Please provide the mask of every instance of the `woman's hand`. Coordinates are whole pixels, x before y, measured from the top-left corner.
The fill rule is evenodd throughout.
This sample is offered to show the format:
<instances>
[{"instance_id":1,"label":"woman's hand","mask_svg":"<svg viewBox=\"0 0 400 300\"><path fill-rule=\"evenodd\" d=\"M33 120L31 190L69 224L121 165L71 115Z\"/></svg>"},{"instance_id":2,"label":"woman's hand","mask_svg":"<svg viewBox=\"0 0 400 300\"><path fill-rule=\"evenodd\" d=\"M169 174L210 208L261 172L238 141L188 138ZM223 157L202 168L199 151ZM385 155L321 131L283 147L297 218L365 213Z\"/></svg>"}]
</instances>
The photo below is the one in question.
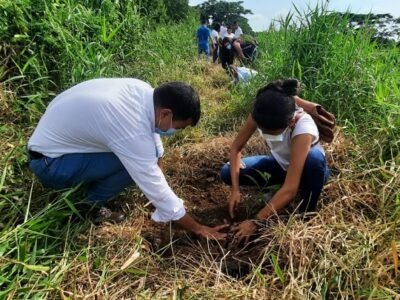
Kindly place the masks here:
<instances>
[{"instance_id":1,"label":"woman's hand","mask_svg":"<svg viewBox=\"0 0 400 300\"><path fill-rule=\"evenodd\" d=\"M251 235L256 231L257 227L253 220L245 220L239 224L234 227L233 229L235 233L235 240L236 238L238 244L244 240L245 244L247 244Z\"/></svg>"},{"instance_id":2,"label":"woman's hand","mask_svg":"<svg viewBox=\"0 0 400 300\"><path fill-rule=\"evenodd\" d=\"M237 209L237 207L240 202L240 196L241 198L240 191L238 190L234 190L233 192L232 190L228 200L228 204L229 214L232 219L235 217L235 213Z\"/></svg>"}]
</instances>

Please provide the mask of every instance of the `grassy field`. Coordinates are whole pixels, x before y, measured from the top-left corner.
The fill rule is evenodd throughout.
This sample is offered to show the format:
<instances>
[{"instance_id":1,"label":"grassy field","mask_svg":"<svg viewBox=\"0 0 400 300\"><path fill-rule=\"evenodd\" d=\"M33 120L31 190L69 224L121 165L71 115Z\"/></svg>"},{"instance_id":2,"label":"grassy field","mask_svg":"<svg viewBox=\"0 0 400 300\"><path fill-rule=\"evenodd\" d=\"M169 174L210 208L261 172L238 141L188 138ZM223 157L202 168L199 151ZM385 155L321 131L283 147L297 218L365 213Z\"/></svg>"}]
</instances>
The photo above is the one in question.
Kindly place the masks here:
<instances>
[{"instance_id":1,"label":"grassy field","mask_svg":"<svg viewBox=\"0 0 400 300\"><path fill-rule=\"evenodd\" d=\"M400 68L398 63L400 49L394 45L385 47L370 42L371 33L367 31L349 32L345 21L334 18L321 8L286 17L279 28L258 34L259 56L253 67L261 74L247 86L231 86L229 77L219 67L197 59L194 37L197 22L195 13L181 24L155 24L139 13L135 5L109 1L39 1L18 0L0 2L0 50L2 62L0 96L0 205L0 299L84 298L111 299L133 298L200 299L399 299L400 283L399 255L400 251ZM170 231L169 225L154 225L149 220L151 209L139 191L134 189L120 197L118 205L129 213L130 219L122 225L93 226L79 208L79 192L72 190L54 192L42 188L27 167L25 152L26 142L47 104L55 94L83 80L102 76L137 77L156 85L169 80L182 80L191 83L201 94L203 115L199 126L184 131L166 142L168 149L166 165L168 180L195 216L202 221L210 224L212 215L201 209L202 199L213 209L224 209L226 193L216 174L225 160L232 134L244 120L257 89L268 81L284 77L297 77L304 83L303 97L322 104L336 114L340 128L335 142L326 149L333 175L325 190L318 213L306 221L292 214L272 218L262 234L250 257L255 258L244 276L231 276L226 263L233 254L228 252L213 253L214 245L192 240L181 233L157 250L154 236ZM255 140L247 152L254 153L261 149ZM257 191L251 191L245 204L255 200Z\"/></svg>"}]
</instances>

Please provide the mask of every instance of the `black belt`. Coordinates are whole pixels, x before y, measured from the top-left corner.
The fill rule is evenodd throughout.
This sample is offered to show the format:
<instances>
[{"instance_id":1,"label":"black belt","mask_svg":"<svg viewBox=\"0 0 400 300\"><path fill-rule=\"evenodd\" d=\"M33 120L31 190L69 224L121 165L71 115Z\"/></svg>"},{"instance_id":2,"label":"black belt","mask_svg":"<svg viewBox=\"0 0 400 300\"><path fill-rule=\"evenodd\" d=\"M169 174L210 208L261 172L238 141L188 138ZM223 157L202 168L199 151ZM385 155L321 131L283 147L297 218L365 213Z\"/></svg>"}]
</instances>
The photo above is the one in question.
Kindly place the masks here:
<instances>
[{"instance_id":1,"label":"black belt","mask_svg":"<svg viewBox=\"0 0 400 300\"><path fill-rule=\"evenodd\" d=\"M44 156L43 154L35 151L30 150L28 151L29 159L34 160L43 158Z\"/></svg>"}]
</instances>

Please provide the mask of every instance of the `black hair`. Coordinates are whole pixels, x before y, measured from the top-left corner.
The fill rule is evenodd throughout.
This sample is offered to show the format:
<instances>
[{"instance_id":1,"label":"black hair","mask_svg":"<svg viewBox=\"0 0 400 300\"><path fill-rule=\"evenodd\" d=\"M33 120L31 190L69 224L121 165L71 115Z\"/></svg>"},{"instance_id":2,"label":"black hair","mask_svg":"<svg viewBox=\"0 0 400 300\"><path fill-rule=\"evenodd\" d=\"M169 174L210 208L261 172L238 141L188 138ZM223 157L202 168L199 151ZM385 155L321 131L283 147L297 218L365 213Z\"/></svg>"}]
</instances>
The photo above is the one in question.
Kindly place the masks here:
<instances>
[{"instance_id":1,"label":"black hair","mask_svg":"<svg viewBox=\"0 0 400 300\"><path fill-rule=\"evenodd\" d=\"M290 120L293 118L296 108L294 96L298 95L299 89L299 82L295 79L289 79L285 80L278 80L270 83L258 90L252 113L252 117L260 129L267 129L274 130L286 128Z\"/></svg>"},{"instance_id":2,"label":"black hair","mask_svg":"<svg viewBox=\"0 0 400 300\"><path fill-rule=\"evenodd\" d=\"M192 123L192 126L194 126L198 123L201 114L200 101L199 97L197 93L192 86L183 82L177 81L165 83L155 88L153 97L154 105L163 108L167 108L172 110L173 116L173 120L177 120L184 121L191 119Z\"/></svg>"},{"instance_id":3,"label":"black hair","mask_svg":"<svg viewBox=\"0 0 400 300\"><path fill-rule=\"evenodd\" d=\"M213 29L219 32L220 30L221 25L219 23L215 23L213 27Z\"/></svg>"},{"instance_id":4,"label":"black hair","mask_svg":"<svg viewBox=\"0 0 400 300\"><path fill-rule=\"evenodd\" d=\"M208 22L208 20L206 19L201 19L201 23L202 25L206 25Z\"/></svg>"},{"instance_id":5,"label":"black hair","mask_svg":"<svg viewBox=\"0 0 400 300\"><path fill-rule=\"evenodd\" d=\"M226 37L225 36L222 40L222 45L223 45L228 42L231 43L232 42L230 38Z\"/></svg>"}]
</instances>

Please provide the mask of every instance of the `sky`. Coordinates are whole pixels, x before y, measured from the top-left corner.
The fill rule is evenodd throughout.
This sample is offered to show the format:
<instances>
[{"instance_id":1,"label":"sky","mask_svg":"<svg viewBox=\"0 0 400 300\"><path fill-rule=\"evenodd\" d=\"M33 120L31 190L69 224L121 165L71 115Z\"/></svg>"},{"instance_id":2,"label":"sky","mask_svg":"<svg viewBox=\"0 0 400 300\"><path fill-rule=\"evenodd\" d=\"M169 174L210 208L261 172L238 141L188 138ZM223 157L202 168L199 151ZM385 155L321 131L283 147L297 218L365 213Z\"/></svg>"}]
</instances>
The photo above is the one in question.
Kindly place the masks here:
<instances>
[{"instance_id":1,"label":"sky","mask_svg":"<svg viewBox=\"0 0 400 300\"><path fill-rule=\"evenodd\" d=\"M247 16L250 25L254 31L261 31L267 29L272 20L277 19L281 16L286 16L291 11L293 11L293 4L301 11L306 10L308 6L313 7L318 3L318 0L267 0L242 0L245 8L252 10L253 14ZM396 18L400 16L400 0L330 0L328 6L329 10L343 12L348 11L355 13L389 13ZM189 5L195 5L205 2L202 0L189 0ZM236 0L224 0L231 2Z\"/></svg>"}]
</instances>

